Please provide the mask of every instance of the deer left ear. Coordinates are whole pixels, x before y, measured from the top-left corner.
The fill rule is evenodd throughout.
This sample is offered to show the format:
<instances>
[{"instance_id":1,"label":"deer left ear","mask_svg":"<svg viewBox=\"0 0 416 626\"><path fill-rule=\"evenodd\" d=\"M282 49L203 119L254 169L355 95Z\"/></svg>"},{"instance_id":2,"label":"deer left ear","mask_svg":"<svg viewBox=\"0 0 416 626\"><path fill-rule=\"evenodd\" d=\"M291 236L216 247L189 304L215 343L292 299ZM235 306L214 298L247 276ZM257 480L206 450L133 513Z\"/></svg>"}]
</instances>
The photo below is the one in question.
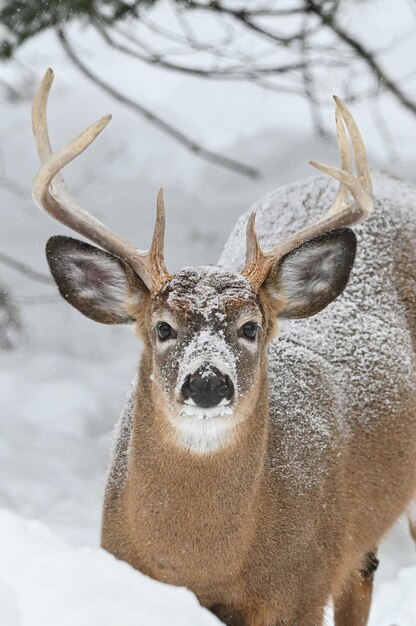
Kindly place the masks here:
<instances>
[{"instance_id":1,"label":"deer left ear","mask_svg":"<svg viewBox=\"0 0 416 626\"><path fill-rule=\"evenodd\" d=\"M304 318L314 315L323 309L340 295L347 284L350 272L354 262L356 250L356 236L349 228L341 228L329 232L308 241L281 259L271 270L262 287L270 298L283 304L278 316L282 318Z\"/></svg>"},{"instance_id":2,"label":"deer left ear","mask_svg":"<svg viewBox=\"0 0 416 626\"><path fill-rule=\"evenodd\" d=\"M124 261L109 253L84 242L65 236L54 236L47 241L46 252L49 267L62 297L84 315L95 321L106 324L121 324L135 322L128 309L128 304L137 304L144 298L148 291L143 282Z\"/></svg>"}]
</instances>

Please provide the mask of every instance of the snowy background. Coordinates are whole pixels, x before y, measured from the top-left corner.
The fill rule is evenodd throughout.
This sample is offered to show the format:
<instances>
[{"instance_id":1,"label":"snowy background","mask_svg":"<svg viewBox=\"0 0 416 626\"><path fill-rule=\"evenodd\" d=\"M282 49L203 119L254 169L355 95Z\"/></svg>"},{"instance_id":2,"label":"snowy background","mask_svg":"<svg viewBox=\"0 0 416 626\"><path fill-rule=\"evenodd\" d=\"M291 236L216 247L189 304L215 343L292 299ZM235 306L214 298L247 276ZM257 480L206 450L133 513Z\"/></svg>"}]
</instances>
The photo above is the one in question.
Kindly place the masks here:
<instances>
[{"instance_id":1,"label":"snowy background","mask_svg":"<svg viewBox=\"0 0 416 626\"><path fill-rule=\"evenodd\" d=\"M140 354L139 343L127 329L96 325L63 302L52 285L36 283L25 275L0 265L0 284L13 294L22 326L10 335L11 349L0 351L0 626L111 626L207 625L219 622L198 607L191 594L151 582L98 549L101 507L112 429ZM103 114L113 112L113 121L103 135L66 173L68 183L92 213L144 249L150 241L157 188L163 184L167 211L166 259L171 271L186 264L215 263L235 219L260 195L284 183L313 173L307 159L336 162L331 94L337 92L340 76L329 71L326 83L328 140L324 141L314 136L307 104L299 98L268 92L250 84L209 82L138 65L107 51L90 30L72 27L79 51L101 68L107 80L128 89L158 113L211 148L257 167L263 175L257 181L249 180L197 159L183 148L88 83L67 60L53 35L48 32L21 48L19 59L39 81L48 65L54 68L56 78L50 101L50 127L53 144L57 147ZM0 250L46 274L44 246L49 235L66 232L38 211L30 198L30 184L38 165L31 134L30 103L33 93L30 81L26 101L0 100ZM377 577L371 626L408 626L416 624L416 553L403 521L386 540ZM382 142L371 102L351 107L365 137L373 165L416 181L416 120L387 95L380 100L395 143L393 147ZM345 19L358 37L364 37L368 44L380 44L403 31L413 16L411 2L402 1L355 4ZM395 47L383 61L392 73L408 75L416 54L416 34ZM15 63L0 66L0 77L13 84L19 74ZM153 17L169 25L169 8L162 3ZM416 95L416 77L407 78L407 93Z\"/></svg>"}]
</instances>

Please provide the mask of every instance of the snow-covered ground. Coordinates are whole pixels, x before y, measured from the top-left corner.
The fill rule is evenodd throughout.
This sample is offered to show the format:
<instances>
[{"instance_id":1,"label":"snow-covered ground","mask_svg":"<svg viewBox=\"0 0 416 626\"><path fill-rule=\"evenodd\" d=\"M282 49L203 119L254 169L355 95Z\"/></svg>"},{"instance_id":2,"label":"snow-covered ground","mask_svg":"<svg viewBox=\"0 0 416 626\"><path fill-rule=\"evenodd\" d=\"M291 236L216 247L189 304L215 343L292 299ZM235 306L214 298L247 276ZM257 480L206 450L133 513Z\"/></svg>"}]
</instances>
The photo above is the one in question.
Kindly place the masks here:
<instances>
[{"instance_id":1,"label":"snow-covered ground","mask_svg":"<svg viewBox=\"0 0 416 626\"><path fill-rule=\"evenodd\" d=\"M150 579L103 550L86 547L76 549L64 543L50 532L46 526L36 521L24 521L8 511L0 510L0 625L7 626L136 626L144 625L155 626L183 626L188 623L194 626L214 626L220 622L208 611L200 607L194 595L184 588L176 588Z\"/></svg>"},{"instance_id":2,"label":"snow-covered ground","mask_svg":"<svg viewBox=\"0 0 416 626\"><path fill-rule=\"evenodd\" d=\"M81 316L58 297L55 289L0 266L0 280L14 295L21 311L23 330L13 351L0 353L0 626L106 626L154 626L164 624L187 626L214 624L218 621L199 608L190 594L151 581L103 553L98 547L101 506L112 429L129 382L135 372L141 346L127 329L101 326ZM302 101L242 84L207 83L177 75L134 69L125 61L109 55L87 29L79 32L78 45L108 78L130 87L131 93L204 143L259 167L264 176L253 182L198 160L137 117L89 85L67 61L51 33L22 48L21 57L39 78L48 65L54 67L56 79L51 100L50 124L53 143L57 146L108 110L114 113L114 122L78 162L68 169L67 180L91 212L143 248L149 243L157 188L163 183L167 208L167 263L172 270L186 264L215 262L235 219L256 197L287 181L312 173L306 161L311 158L332 162L338 160L333 141L322 142L311 135L308 107ZM65 231L40 214L30 199L30 182L38 166L32 143L29 93L27 102L0 101L0 250L46 273L43 248L48 236ZM403 521L385 542L377 575L371 626L408 626L416 624L416 553ZM416 179L414 141L416 122L388 97L382 103L403 161L392 163L382 148L370 107L362 104L354 108L374 163ZM406 0L391 4L367 4L347 17L358 33L379 46L406 23ZM385 59L391 69L405 72L414 41L407 39L397 53ZM0 65L0 77L12 79L17 68ZM329 77L329 94L337 90L337 75ZM328 129L332 128L332 110L328 107ZM409 93L416 82L407 82ZM369 34L365 24L373 24Z\"/></svg>"},{"instance_id":3,"label":"snow-covered ground","mask_svg":"<svg viewBox=\"0 0 416 626\"><path fill-rule=\"evenodd\" d=\"M221 624L213 615L199 605L194 595L187 590L166 585L148 578L101 549L88 546L76 548L63 541L51 532L47 526L38 521L28 521L6 510L0 508L0 625L5 626L164 626L212 626ZM413 564L402 562L399 568L390 562L390 573L385 563L375 589L374 603L369 626L413 626L416 622L415 592L416 582L416 562L413 558ZM329 608L326 625L330 626L332 622Z\"/></svg>"}]
</instances>

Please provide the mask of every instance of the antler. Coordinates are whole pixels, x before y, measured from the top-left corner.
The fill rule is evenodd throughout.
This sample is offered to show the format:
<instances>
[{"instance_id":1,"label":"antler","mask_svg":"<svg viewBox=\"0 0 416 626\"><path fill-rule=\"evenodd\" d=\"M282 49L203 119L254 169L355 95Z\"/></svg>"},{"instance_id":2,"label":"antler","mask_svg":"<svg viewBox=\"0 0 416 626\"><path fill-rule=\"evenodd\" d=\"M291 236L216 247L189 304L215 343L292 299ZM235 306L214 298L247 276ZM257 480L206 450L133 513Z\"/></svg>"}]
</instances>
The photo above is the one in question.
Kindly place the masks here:
<instances>
[{"instance_id":1,"label":"antler","mask_svg":"<svg viewBox=\"0 0 416 626\"><path fill-rule=\"evenodd\" d=\"M47 122L47 102L54 76L53 71L48 69L41 83L33 104L32 111L33 132L38 153L42 165L32 184L32 195L36 204L50 216L108 251L125 260L140 277L152 293L159 291L171 278L164 262L164 246L165 212L162 189L160 189L157 198L157 212L153 237L150 249L146 251L137 250L134 246L112 231L80 206L68 188L60 173L61 169L83 152L97 137L111 119L111 115L104 116L56 152L52 150L49 138Z\"/></svg>"},{"instance_id":2,"label":"antler","mask_svg":"<svg viewBox=\"0 0 416 626\"><path fill-rule=\"evenodd\" d=\"M258 289L266 278L272 266L282 258L305 242L331 230L356 224L368 218L373 208L373 197L371 179L364 144L356 122L344 103L334 95L336 106L335 115L339 149L341 156L341 169L322 164L314 161L309 161L312 165L340 182L339 189L333 203L325 215L315 223L302 229L267 252L262 252L258 239L255 227L255 211L251 214L247 224L247 246L246 261L242 274L252 283L254 288ZM345 127L350 135L353 151L352 155L348 144ZM354 157L356 169L356 176L352 171L352 156ZM352 201L348 199L350 193L354 197Z\"/></svg>"}]
</instances>

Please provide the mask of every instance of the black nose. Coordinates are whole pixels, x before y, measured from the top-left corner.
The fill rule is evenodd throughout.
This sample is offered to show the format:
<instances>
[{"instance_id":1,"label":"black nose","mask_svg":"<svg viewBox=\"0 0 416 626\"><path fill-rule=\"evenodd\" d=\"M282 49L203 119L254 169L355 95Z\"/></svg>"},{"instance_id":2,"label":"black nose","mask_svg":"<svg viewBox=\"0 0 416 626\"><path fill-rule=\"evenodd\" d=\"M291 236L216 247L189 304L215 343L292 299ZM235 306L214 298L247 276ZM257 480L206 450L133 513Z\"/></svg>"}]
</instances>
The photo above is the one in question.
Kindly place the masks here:
<instances>
[{"instance_id":1,"label":"black nose","mask_svg":"<svg viewBox=\"0 0 416 626\"><path fill-rule=\"evenodd\" d=\"M223 374L216 368L208 364L204 364L191 375L188 375L182 386L181 393L184 400L192 399L198 406L205 407L210 407L218 405L224 398L230 400L234 393L234 386L229 376Z\"/></svg>"}]
</instances>

